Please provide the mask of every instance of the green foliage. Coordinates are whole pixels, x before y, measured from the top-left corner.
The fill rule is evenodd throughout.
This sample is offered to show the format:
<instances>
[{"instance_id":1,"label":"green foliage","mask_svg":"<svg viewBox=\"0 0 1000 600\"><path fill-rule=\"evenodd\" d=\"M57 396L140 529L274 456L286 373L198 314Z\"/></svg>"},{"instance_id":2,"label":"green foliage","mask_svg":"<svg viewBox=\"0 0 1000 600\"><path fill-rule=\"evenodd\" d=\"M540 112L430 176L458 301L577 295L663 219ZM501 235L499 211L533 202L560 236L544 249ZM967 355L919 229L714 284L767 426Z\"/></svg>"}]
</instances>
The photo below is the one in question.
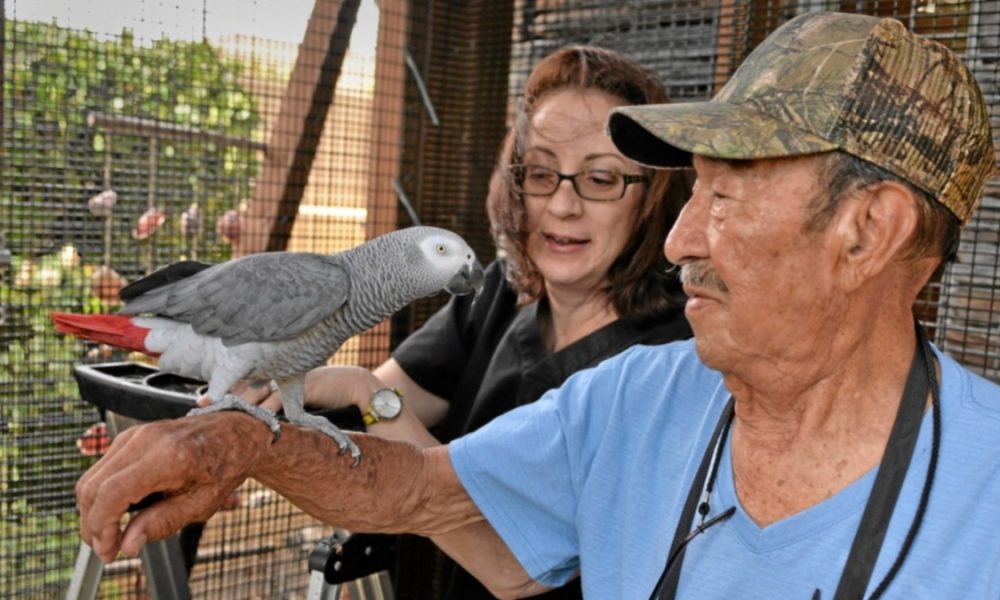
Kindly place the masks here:
<instances>
[{"instance_id":1,"label":"green foliage","mask_svg":"<svg viewBox=\"0 0 1000 600\"><path fill-rule=\"evenodd\" d=\"M7 561L7 557L18 556L16 565L3 565L7 569L0 578L0 597L8 598L23 597L50 598L59 597L65 593L65 584L70 579L78 546L65 543L78 528L78 519L71 513L42 515L33 513L22 499L12 501L5 498L0 503L0 508L4 515L19 515L18 519L11 519L5 528L7 534L0 542L0 565Z\"/></svg>"},{"instance_id":2,"label":"green foliage","mask_svg":"<svg viewBox=\"0 0 1000 600\"><path fill-rule=\"evenodd\" d=\"M119 191L119 207L115 209L116 231L130 232L136 218L146 210L149 197L175 219L194 200L208 220L237 205L247 193L261 159L253 149L196 140L161 140L155 148L156 178L151 182L149 159L151 141L146 135L112 134L87 126L87 116L91 111L122 117L150 119L172 126L194 127L208 132L250 139L261 125L255 97L241 85L245 67L239 60L225 57L207 42L158 40L148 47L136 44L127 29L118 39L105 39L87 31L80 32L45 23L6 21L7 49L4 80L5 184L0 192L0 215L11 215L11 223L18 223L17 206L27 207L36 224L31 231L7 229L8 243L16 250L37 254L53 250L44 241L64 236L61 221L87 219L86 201L105 186L105 148L111 146L110 186ZM160 240L162 245L185 246L175 226L160 233L174 238ZM134 251L138 243L126 234L115 241ZM226 246L219 244L208 249L209 255L226 254Z\"/></svg>"},{"instance_id":3,"label":"green foliage","mask_svg":"<svg viewBox=\"0 0 1000 600\"><path fill-rule=\"evenodd\" d=\"M159 40L148 46L138 45L128 31L113 39L48 24L6 20L3 88L3 179L0 183L0 227L14 260L0 282L0 482L0 597L56 597L68 579L78 542L73 492L74 479L94 460L78 453L73 441L97 418L94 409L80 400L71 368L79 362L126 359L123 353L91 359L85 353L94 346L54 333L48 312L109 312L112 308L91 293L91 275L105 260L105 246L110 247L110 264L128 280L152 268L198 251L201 261L227 259L230 248L213 234L214 219L247 197L262 158L258 150L195 139L156 140L140 134L113 134L87 125L89 111L121 117L140 118L246 139L260 134L261 122L254 97L240 82L253 77L237 59L226 57L208 43ZM168 216L164 225L151 240L135 240L130 232L152 200ZM108 222L88 211L88 199L105 188L105 167L119 199ZM201 235L191 236L177 228L181 212L196 202L205 218ZM80 254L59 252L70 243Z\"/></svg>"},{"instance_id":4,"label":"green foliage","mask_svg":"<svg viewBox=\"0 0 1000 600\"><path fill-rule=\"evenodd\" d=\"M0 383L0 496L13 504L4 508L3 514L24 518L35 515L35 504L45 505L42 510L49 510L53 497L38 494L35 483L42 481L70 480L90 462L76 452L71 442L89 420L93 421L96 413L80 402L72 372L72 365L81 360L83 344L74 338L55 334L49 316L51 310L81 312L93 301L85 285L90 269L57 254L32 262L15 256L10 284L0 287L0 303L4 310L0 364L4 365L3 379ZM67 496L71 492L71 485L64 485Z\"/></svg>"}]
</instances>

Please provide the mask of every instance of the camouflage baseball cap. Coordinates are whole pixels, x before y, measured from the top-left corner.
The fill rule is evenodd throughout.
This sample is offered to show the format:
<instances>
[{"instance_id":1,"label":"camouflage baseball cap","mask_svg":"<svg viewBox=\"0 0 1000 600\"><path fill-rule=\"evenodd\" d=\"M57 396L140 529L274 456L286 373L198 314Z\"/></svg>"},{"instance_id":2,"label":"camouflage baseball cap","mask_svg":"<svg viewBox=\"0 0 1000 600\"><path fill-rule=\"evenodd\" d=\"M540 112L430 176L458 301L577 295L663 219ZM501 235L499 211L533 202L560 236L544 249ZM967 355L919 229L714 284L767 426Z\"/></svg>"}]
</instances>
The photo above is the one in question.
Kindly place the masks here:
<instances>
[{"instance_id":1,"label":"camouflage baseball cap","mask_svg":"<svg viewBox=\"0 0 1000 600\"><path fill-rule=\"evenodd\" d=\"M621 107L613 111L607 127L614 142L625 155L653 167L690 166L691 153L725 159L771 158L816 153L839 149L877 165L934 196L964 223L970 218L996 165L987 107L972 74L952 52L940 44L911 33L897 20L841 13L809 13L793 19L774 32L751 53L715 98L707 102Z\"/></svg>"}]
</instances>

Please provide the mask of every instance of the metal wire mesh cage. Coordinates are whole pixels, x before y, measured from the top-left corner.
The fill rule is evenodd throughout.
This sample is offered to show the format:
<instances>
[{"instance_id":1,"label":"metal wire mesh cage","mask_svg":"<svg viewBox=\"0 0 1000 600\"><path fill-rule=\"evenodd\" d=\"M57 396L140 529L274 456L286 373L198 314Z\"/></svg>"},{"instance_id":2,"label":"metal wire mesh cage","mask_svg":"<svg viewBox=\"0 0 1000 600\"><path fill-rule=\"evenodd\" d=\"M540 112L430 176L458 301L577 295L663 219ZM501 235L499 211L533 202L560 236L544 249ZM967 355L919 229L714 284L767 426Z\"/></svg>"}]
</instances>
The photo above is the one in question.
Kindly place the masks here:
<instances>
[{"instance_id":1,"label":"metal wire mesh cage","mask_svg":"<svg viewBox=\"0 0 1000 600\"><path fill-rule=\"evenodd\" d=\"M374 38L348 56L340 48L339 78L332 71L316 84L292 82L297 61L329 56L330 50L308 47L300 54L296 44L231 33L215 39L176 31L193 15L200 25L204 13L138 14L117 29L73 27L72 10L108 10L100 3L54 6L54 19L21 18L39 4L4 3L3 171L0 213L3 247L0 335L0 489L3 493L0 558L0 597L45 598L64 594L77 553L74 481L108 442L99 412L80 398L71 373L73 365L131 359L120 351L56 336L46 321L50 310L91 313L113 312L121 285L179 258L215 262L280 243L286 249L332 252L361 243L372 228L395 229L391 215L376 223L368 214L368 166L373 109ZM313 544L334 529L311 519L252 480L235 493L208 525L187 527L181 536L193 594L199 597L269 597L304 594L309 579L305 560ZM99 597L145 597L147 581L138 560L119 560L105 567ZM296 201L295 219L276 219L275 233L256 234L252 211L273 209L260 198L271 197L277 185ZM387 350L384 333L365 353L359 339L346 346L337 361L374 365ZM328 118L314 122L296 121L296 104L319 89L325 94ZM311 167L289 175L267 161L304 154L311 147ZM300 42L313 8L306 3L297 20ZM371 4L366 10L370 32L378 23ZM340 31L339 43L346 48L351 28Z\"/></svg>"},{"instance_id":2,"label":"metal wire mesh cage","mask_svg":"<svg viewBox=\"0 0 1000 600\"><path fill-rule=\"evenodd\" d=\"M463 233L485 262L494 252L483 204L497 149L530 68L540 57L570 42L614 47L656 70L675 101L708 99L754 46L784 21L807 10L838 10L891 16L956 50L969 65L987 97L995 134L1000 136L1000 0L915 0L844 2L757 0L521 0L305 1L276 3L209 0L127 4L90 0L52 2L5 0L0 18L3 73L0 199L0 598L50 598L64 594L79 546L73 484L107 443L97 410L81 399L71 373L74 365L136 359L118 351L57 336L48 323L51 310L94 313L114 311L121 285L181 257L213 262L252 252L282 249L333 252L417 220ZM251 480L206 524L187 531L193 541L190 587L197 598L293 598L306 593L308 550L333 527L308 518L275 494ZM994 180L962 240L959 261L926 289L917 309L940 347L974 370L1000 382L1000 181ZM388 324L347 344L334 361L372 367L441 303L433 299L404 310ZM445 566L417 541L397 568L397 598L438 597ZM107 567L99 593L104 598L144 597L146 580L138 561L120 560Z\"/></svg>"}]
</instances>

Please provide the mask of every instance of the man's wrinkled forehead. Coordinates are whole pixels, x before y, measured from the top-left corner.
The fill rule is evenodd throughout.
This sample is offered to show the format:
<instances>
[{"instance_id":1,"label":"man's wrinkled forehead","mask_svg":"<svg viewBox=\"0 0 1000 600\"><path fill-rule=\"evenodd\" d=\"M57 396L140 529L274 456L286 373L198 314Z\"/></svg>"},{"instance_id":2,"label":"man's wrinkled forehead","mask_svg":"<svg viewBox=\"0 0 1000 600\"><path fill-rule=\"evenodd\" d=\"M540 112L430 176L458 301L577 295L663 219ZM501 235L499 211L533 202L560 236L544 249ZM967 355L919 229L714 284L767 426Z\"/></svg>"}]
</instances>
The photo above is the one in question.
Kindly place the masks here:
<instances>
[{"instance_id":1,"label":"man's wrinkled forehead","mask_svg":"<svg viewBox=\"0 0 1000 600\"><path fill-rule=\"evenodd\" d=\"M829 193L828 186L830 157L836 153L820 153L792 157L757 159L724 159L695 155L693 159L696 178L692 194L709 193L713 195L751 203L762 209L794 212L812 207Z\"/></svg>"}]
</instances>

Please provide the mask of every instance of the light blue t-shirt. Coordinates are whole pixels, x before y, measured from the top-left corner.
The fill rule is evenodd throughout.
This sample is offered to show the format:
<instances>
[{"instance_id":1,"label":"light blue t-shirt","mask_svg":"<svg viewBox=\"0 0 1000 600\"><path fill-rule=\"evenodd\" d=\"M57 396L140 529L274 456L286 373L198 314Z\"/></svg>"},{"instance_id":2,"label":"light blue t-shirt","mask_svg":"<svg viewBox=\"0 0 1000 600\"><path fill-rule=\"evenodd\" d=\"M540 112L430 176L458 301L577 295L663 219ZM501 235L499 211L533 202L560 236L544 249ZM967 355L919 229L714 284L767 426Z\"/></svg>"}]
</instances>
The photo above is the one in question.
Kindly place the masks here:
<instances>
[{"instance_id":1,"label":"light blue t-shirt","mask_svg":"<svg viewBox=\"0 0 1000 600\"><path fill-rule=\"evenodd\" d=\"M691 341L659 346L637 346L573 377L535 403L516 409L451 445L451 457L460 481L533 579L548 586L559 586L580 569L585 596L591 599L647 599L660 576L687 493L728 396L720 375L702 365ZM926 515L913 547L885 598L1000 598L1000 389L938 353L942 369L942 421L940 454ZM761 529L741 508L735 495L728 443L712 498L712 515L736 505L736 515L694 539L686 550L678 594L680 599L811 599L816 588L826 600L832 599L877 469L820 504ZM931 412L923 421L916 449L869 587L869 593L878 585L897 556L913 518L926 477L931 445Z\"/></svg>"}]
</instances>

